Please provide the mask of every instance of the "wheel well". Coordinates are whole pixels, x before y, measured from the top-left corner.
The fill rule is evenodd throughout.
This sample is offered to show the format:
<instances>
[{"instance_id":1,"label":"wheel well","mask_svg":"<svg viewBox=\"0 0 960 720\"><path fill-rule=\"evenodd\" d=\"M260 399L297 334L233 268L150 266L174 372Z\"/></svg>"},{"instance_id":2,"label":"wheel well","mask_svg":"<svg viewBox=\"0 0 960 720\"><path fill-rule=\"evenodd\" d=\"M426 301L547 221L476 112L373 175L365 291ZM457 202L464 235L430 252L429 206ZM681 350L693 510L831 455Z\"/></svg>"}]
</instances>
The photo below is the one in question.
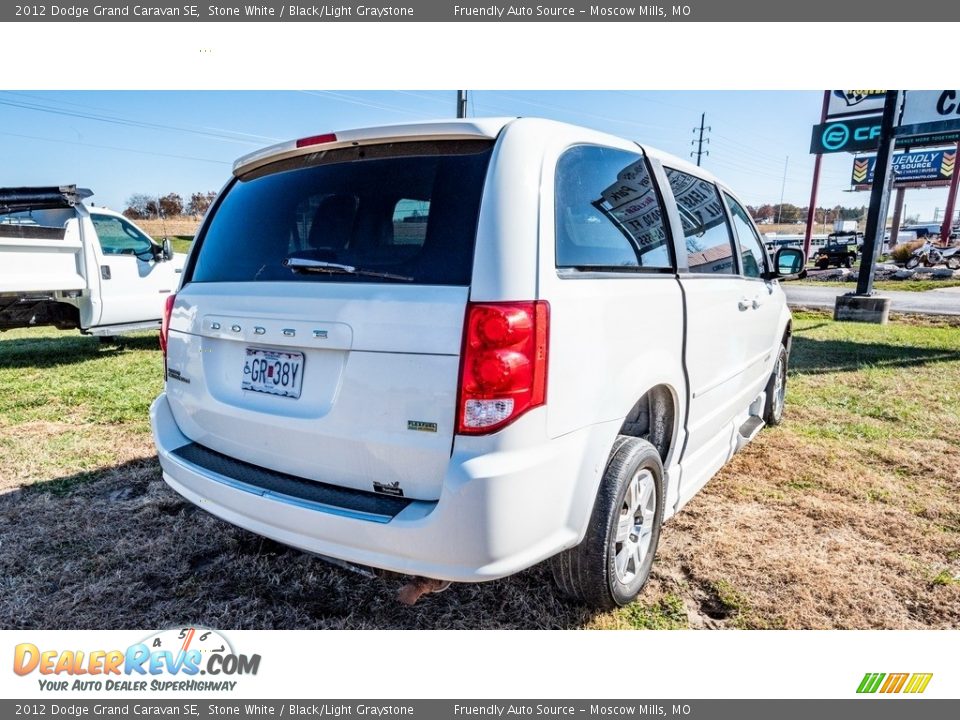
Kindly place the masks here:
<instances>
[{"instance_id":1,"label":"wheel well","mask_svg":"<svg viewBox=\"0 0 960 720\"><path fill-rule=\"evenodd\" d=\"M664 385L659 385L649 390L635 403L626 417L618 434L641 438L649 441L657 450L661 458L665 463L673 441L676 413L674 398L670 388Z\"/></svg>"},{"instance_id":2,"label":"wheel well","mask_svg":"<svg viewBox=\"0 0 960 720\"><path fill-rule=\"evenodd\" d=\"M788 357L789 357L791 351L792 341L792 321L788 321L782 339L782 344L786 349Z\"/></svg>"},{"instance_id":3,"label":"wheel well","mask_svg":"<svg viewBox=\"0 0 960 720\"><path fill-rule=\"evenodd\" d=\"M0 329L8 329L51 325L63 330L79 328L79 309L71 305L62 303L46 297L31 298L26 296L12 295L0 296Z\"/></svg>"}]
</instances>

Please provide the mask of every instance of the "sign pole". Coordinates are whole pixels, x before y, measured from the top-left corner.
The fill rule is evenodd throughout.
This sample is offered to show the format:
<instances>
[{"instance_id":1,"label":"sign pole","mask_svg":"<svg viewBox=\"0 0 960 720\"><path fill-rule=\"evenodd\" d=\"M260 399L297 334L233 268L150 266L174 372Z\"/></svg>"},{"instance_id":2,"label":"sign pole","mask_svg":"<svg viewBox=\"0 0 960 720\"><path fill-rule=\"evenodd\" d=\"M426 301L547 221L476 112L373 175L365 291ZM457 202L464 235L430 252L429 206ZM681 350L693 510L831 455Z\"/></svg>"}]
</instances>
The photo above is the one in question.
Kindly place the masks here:
<instances>
[{"instance_id":1,"label":"sign pole","mask_svg":"<svg viewBox=\"0 0 960 720\"><path fill-rule=\"evenodd\" d=\"M906 189L901 187L897 189L889 245L891 250L896 246L903 213Z\"/></svg>"},{"instance_id":2,"label":"sign pole","mask_svg":"<svg viewBox=\"0 0 960 720\"><path fill-rule=\"evenodd\" d=\"M952 230L952 226L955 209L958 190L958 186L960 186L960 171L954 166L949 189L944 221L941 230L941 240L942 244L948 244ZM957 155L955 156L960 157L960 142L957 142Z\"/></svg>"},{"instance_id":3,"label":"sign pole","mask_svg":"<svg viewBox=\"0 0 960 720\"><path fill-rule=\"evenodd\" d=\"M818 152L815 156L815 160L810 200L809 202L803 248L805 258L809 258L810 248L815 222L815 215L822 162L822 154ZM822 124L826 122L830 94L830 90L824 90L820 123Z\"/></svg>"},{"instance_id":4,"label":"sign pole","mask_svg":"<svg viewBox=\"0 0 960 720\"><path fill-rule=\"evenodd\" d=\"M890 191L893 177L892 166L893 152L896 141L893 133L900 102L901 91L888 90L886 94L880 132L880 143L876 163L870 203L865 231L864 248L858 276L856 296L867 297L872 296L876 257L883 242Z\"/></svg>"}]
</instances>

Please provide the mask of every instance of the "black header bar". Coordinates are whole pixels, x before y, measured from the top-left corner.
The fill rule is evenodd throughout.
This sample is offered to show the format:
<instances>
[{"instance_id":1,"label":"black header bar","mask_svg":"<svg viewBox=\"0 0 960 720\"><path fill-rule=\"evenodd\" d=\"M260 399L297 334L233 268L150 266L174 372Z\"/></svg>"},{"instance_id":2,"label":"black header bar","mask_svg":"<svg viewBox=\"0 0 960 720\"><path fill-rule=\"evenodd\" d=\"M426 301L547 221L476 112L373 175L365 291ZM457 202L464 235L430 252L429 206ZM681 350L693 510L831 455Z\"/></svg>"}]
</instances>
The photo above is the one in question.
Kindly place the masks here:
<instances>
[{"instance_id":1,"label":"black header bar","mask_svg":"<svg viewBox=\"0 0 960 720\"><path fill-rule=\"evenodd\" d=\"M460 21L483 22L923 22L941 22L944 34L939 43L950 48L954 34L945 23L960 20L960 3L946 3L941 0L913 0L909 3L878 3L874 0L806 0L794 2L771 2L767 0L681 0L680 4L637 4L615 0L593 2L556 0L532 4L484 2L476 0L408 0L330 3L280 2L276 0L255 0L251 2L172 2L168 0L146 0L141 2L70 0L63 2L13 3L0 6L0 22L395 22L400 21L441 22ZM787 48L769 38L757 37L758 61L765 55L783 52L816 52L824 50L800 44ZM838 43L852 46L854 38L837 39ZM869 37L869 25L862 30L867 41Z\"/></svg>"}]
</instances>

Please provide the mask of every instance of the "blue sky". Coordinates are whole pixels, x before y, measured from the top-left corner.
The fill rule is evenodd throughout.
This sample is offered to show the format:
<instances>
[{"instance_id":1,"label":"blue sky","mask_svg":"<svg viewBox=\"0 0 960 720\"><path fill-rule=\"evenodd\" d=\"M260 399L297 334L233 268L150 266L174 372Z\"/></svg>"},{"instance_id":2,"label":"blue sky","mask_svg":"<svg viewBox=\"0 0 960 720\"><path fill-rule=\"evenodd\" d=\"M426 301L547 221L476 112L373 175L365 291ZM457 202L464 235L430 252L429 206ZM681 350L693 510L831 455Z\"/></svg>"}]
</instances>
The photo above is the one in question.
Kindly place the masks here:
<instances>
[{"instance_id":1,"label":"blue sky","mask_svg":"<svg viewBox=\"0 0 960 720\"><path fill-rule=\"evenodd\" d=\"M317 91L115 91L0 91L0 186L77 183L95 190L93 202L121 210L132 193L163 194L176 191L186 198L194 191L218 190L227 178L234 158L273 142L337 129L454 116L455 91ZM521 115L546 117L592 127L654 146L682 157L689 157L694 127L706 111L710 142L703 165L730 184L749 204L778 203L786 165L784 200L801 206L808 203L814 156L808 155L811 126L819 120L822 91L479 91L470 91L469 116ZM848 193L851 155L826 155L818 205L867 205L868 193ZM907 191L907 214L927 219L946 204L946 189Z\"/></svg>"}]
</instances>

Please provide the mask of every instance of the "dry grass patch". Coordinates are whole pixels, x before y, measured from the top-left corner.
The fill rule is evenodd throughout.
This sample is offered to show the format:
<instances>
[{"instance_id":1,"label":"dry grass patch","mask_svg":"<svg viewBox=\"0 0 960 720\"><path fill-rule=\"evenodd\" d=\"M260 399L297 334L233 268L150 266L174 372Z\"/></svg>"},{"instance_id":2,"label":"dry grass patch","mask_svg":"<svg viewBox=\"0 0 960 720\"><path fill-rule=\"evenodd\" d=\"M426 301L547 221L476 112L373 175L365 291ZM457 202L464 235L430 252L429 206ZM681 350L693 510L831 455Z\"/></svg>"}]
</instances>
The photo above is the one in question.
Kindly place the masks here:
<instances>
[{"instance_id":1,"label":"dry grass patch","mask_svg":"<svg viewBox=\"0 0 960 720\"><path fill-rule=\"evenodd\" d=\"M638 603L613 613L591 614L558 598L543 566L494 583L455 586L408 609L394 602L400 580L374 581L329 566L318 559L228 525L185 502L161 481L146 422L146 406L159 389L161 362L152 337L107 347L72 334L33 330L0 340L0 628L164 627L184 623L237 628L960 628L960 353L957 328L912 322L881 327L832 323L825 315L798 315L786 421L761 433L664 529L654 575Z\"/></svg>"}]
</instances>

